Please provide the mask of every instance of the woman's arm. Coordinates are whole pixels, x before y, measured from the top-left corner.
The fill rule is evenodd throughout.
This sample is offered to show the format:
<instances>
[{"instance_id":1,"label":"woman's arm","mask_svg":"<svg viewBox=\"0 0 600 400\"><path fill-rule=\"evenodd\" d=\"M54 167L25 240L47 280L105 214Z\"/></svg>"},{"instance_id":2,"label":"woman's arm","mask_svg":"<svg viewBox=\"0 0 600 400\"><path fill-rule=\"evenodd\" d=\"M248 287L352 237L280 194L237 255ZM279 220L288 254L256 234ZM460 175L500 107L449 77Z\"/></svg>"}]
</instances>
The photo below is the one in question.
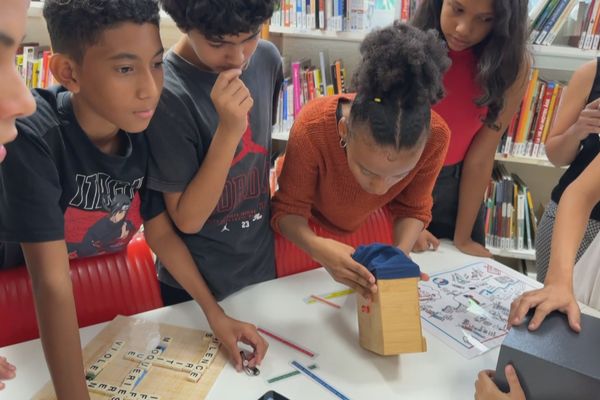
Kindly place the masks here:
<instances>
[{"instance_id":1,"label":"woman's arm","mask_svg":"<svg viewBox=\"0 0 600 400\"><path fill-rule=\"evenodd\" d=\"M594 60L583 65L575 71L568 85L563 91L555 120L551 128L545 147L548 158L555 166L563 166L568 165L574 160L580 149L581 141L585 139L590 132L600 132L600 120L599 101L595 101L586 107L586 103L592 87L596 73L597 61Z\"/></svg>"},{"instance_id":2,"label":"woman's arm","mask_svg":"<svg viewBox=\"0 0 600 400\"><path fill-rule=\"evenodd\" d=\"M593 208L600 200L600 155L598 155L576 180L567 188L561 197L559 205L552 237L549 267L544 288L526 293L513 302L509 318L509 323L516 325L521 323L530 308L536 308L535 313L529 324L529 329L536 330L551 311L558 310L567 314L571 328L575 331L580 331L580 310L573 292L573 272L577 251L583 238L589 217Z\"/></svg>"},{"instance_id":3,"label":"woman's arm","mask_svg":"<svg viewBox=\"0 0 600 400\"><path fill-rule=\"evenodd\" d=\"M484 247L472 240L471 236L476 218L482 202L484 193L490 179L494 163L495 153L499 142L506 128L519 106L528 85L528 73L530 66L529 60L522 68L516 81L506 92L505 104L496 121L481 128L473 140L465 157L459 189L459 199L457 216L454 235L454 243L458 249L465 253L477 256L490 257L491 253Z\"/></svg>"}]
</instances>

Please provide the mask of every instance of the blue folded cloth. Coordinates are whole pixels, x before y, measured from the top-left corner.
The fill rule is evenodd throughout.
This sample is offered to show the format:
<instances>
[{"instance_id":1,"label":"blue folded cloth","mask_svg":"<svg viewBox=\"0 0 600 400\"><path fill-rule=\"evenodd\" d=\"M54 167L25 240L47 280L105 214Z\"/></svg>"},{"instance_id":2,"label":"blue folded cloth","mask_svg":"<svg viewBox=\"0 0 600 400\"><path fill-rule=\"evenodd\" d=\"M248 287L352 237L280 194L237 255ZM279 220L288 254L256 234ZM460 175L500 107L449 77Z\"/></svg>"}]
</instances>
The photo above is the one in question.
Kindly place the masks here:
<instances>
[{"instance_id":1,"label":"blue folded cloth","mask_svg":"<svg viewBox=\"0 0 600 400\"><path fill-rule=\"evenodd\" d=\"M415 277L420 277L420 267L404 254L401 250L396 247L379 243L372 243L374 244L359 246L356 250L352 257L356 261L362 264L374 275L376 279L393 279Z\"/></svg>"}]
</instances>

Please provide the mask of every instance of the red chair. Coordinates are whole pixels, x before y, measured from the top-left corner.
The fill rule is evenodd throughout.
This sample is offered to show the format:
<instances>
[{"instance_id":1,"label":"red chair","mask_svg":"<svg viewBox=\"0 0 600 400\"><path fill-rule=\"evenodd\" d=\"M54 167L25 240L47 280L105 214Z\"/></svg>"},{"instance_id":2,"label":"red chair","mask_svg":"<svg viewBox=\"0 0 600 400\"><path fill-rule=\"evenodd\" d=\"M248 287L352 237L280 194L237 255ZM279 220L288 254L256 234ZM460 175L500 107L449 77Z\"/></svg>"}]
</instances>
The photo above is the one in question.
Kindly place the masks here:
<instances>
[{"instance_id":1,"label":"red chair","mask_svg":"<svg viewBox=\"0 0 600 400\"><path fill-rule=\"evenodd\" d=\"M74 260L70 264L70 270L79 326L83 327L113 319L117 315L130 315L158 308L163 306L152 254L144 239L141 233L133 238L125 252ZM39 337L32 293L30 278L25 267L19 267L0 271L0 347L33 339Z\"/></svg>"},{"instance_id":2,"label":"red chair","mask_svg":"<svg viewBox=\"0 0 600 400\"><path fill-rule=\"evenodd\" d=\"M392 235L392 216L388 209L385 207L372 213L369 217L358 230L350 234L342 235L338 235L326 230L322 227L311 221L309 223L310 227L319 236L333 239L347 244L354 247L375 242L392 244L393 240ZM320 265L312 259L302 250L282 236L277 234L275 240L275 259L277 272L277 276L282 277L318 268Z\"/></svg>"}]
</instances>

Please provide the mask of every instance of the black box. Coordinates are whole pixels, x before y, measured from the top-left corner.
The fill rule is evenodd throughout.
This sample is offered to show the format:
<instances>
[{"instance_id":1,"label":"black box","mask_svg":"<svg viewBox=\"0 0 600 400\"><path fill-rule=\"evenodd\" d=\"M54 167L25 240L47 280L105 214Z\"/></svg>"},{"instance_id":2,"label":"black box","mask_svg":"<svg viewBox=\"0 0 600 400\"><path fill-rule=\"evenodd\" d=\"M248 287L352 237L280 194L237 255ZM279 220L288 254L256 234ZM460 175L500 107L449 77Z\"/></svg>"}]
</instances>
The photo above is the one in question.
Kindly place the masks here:
<instances>
[{"instance_id":1,"label":"black box","mask_svg":"<svg viewBox=\"0 0 600 400\"><path fill-rule=\"evenodd\" d=\"M566 315L558 312L549 314L538 330L531 332L527 328L532 312L521 325L513 327L502 344L496 369L496 383L502 391L508 392L509 388L504 371L505 365L510 364L514 366L528 400L600 400L600 320L584 314L580 315L582 331L578 334L570 329Z\"/></svg>"}]
</instances>

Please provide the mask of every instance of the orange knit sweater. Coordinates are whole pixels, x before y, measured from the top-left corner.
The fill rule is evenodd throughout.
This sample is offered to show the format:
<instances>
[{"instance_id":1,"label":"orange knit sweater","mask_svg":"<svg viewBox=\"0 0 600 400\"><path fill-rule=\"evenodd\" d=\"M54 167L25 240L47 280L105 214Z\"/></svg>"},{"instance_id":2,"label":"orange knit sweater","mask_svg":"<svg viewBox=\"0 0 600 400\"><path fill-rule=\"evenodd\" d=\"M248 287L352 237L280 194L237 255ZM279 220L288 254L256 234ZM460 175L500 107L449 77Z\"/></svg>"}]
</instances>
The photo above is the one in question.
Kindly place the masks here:
<instances>
[{"instance_id":1,"label":"orange knit sweater","mask_svg":"<svg viewBox=\"0 0 600 400\"><path fill-rule=\"evenodd\" d=\"M437 114L432 111L431 122L431 134L419 162L409 175L395 185L385 195L376 195L365 192L354 177L348 165L345 150L340 147L337 126L336 112L340 98L352 100L354 95L340 95L318 98L305 105L302 111L294 123L287 146L284 166L278 181L279 188L272 200L272 228L279 233L278 220L287 213L315 220L325 228L335 233L349 233L358 229L371 213L385 205L389 205L390 210L396 219L409 217L421 220L427 226L431 220L432 190L445 158L450 137L450 131L444 120Z\"/></svg>"}]
</instances>

